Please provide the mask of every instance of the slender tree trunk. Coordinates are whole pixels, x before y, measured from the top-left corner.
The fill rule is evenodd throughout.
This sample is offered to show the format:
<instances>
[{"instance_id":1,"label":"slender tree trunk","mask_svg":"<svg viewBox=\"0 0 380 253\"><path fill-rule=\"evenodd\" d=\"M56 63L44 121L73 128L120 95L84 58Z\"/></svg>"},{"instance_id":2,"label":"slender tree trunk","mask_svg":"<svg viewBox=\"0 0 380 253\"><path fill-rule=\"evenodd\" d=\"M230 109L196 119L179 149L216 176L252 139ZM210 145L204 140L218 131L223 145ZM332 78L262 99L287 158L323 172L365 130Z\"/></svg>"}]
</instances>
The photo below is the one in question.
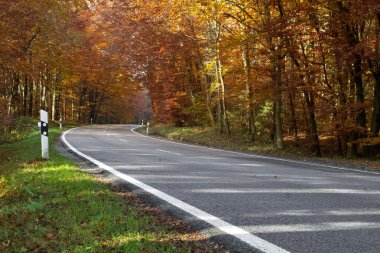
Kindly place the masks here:
<instances>
[{"instance_id":1,"label":"slender tree trunk","mask_svg":"<svg viewBox=\"0 0 380 253\"><path fill-rule=\"evenodd\" d=\"M227 132L230 136L230 128L228 120L226 107L225 96L225 86L221 62L220 57L220 51L219 46L220 32L221 26L214 20L210 20L209 30L208 37L209 35L209 40L211 44L211 56L213 64L214 69L213 70L214 81L217 86L218 93L217 106L217 117L219 130L222 134L224 131L224 127L226 127ZM216 12L218 10L213 10Z\"/></svg>"},{"instance_id":2,"label":"slender tree trunk","mask_svg":"<svg viewBox=\"0 0 380 253\"><path fill-rule=\"evenodd\" d=\"M35 87L35 82L36 81L32 80L31 79L30 83L29 100L28 102L29 106L28 104L29 113L28 111L29 116L33 116L33 106L34 102L33 104L35 90L34 85Z\"/></svg>"},{"instance_id":3,"label":"slender tree trunk","mask_svg":"<svg viewBox=\"0 0 380 253\"><path fill-rule=\"evenodd\" d=\"M56 117L55 119L56 113L56 84L53 84L52 91L51 113L51 120L54 121L55 121Z\"/></svg>"},{"instance_id":4,"label":"slender tree trunk","mask_svg":"<svg viewBox=\"0 0 380 253\"><path fill-rule=\"evenodd\" d=\"M18 114L18 109L20 101L18 100L20 99L19 92L20 81L20 77L18 73L13 72L12 77L12 86L10 98L10 104L8 112L9 115L16 114Z\"/></svg>"},{"instance_id":5,"label":"slender tree trunk","mask_svg":"<svg viewBox=\"0 0 380 253\"><path fill-rule=\"evenodd\" d=\"M282 74L282 70L279 57L275 49L273 49L272 52L272 79L275 87L274 92L274 109L275 131L275 142L278 149L282 149L284 148L283 143L283 139L282 116L282 93L281 89Z\"/></svg>"},{"instance_id":6,"label":"slender tree trunk","mask_svg":"<svg viewBox=\"0 0 380 253\"><path fill-rule=\"evenodd\" d=\"M96 123L98 120L99 113L102 106L102 104L104 100L105 95L103 91L101 95L101 96L97 104L97 108L95 112L95 117L94 119Z\"/></svg>"},{"instance_id":7,"label":"slender tree trunk","mask_svg":"<svg viewBox=\"0 0 380 253\"><path fill-rule=\"evenodd\" d=\"M321 153L319 137L317 123L315 111L315 106L314 91L305 89L304 92L306 101L306 105L307 105L310 123L310 132L313 143L313 152L314 152L316 156L320 157ZM310 70L309 61L307 57L304 45L301 42L301 46L305 63L305 64L307 83L315 85L316 82L315 79L314 71ZM312 43L312 47L314 48L314 43Z\"/></svg>"},{"instance_id":8,"label":"slender tree trunk","mask_svg":"<svg viewBox=\"0 0 380 253\"><path fill-rule=\"evenodd\" d=\"M377 67L373 66L372 62L370 60L370 64L373 70L372 72L375 80L375 83L373 99L373 108L371 120L371 135L374 136L379 136L380 134L380 63L377 63ZM379 56L380 54L380 12L378 13L377 14L377 19L376 34L376 51Z\"/></svg>"},{"instance_id":9,"label":"slender tree trunk","mask_svg":"<svg viewBox=\"0 0 380 253\"><path fill-rule=\"evenodd\" d=\"M24 78L24 86L23 103L23 115L26 116L27 116L28 112L27 108L28 104L29 84L29 80L27 75L25 75Z\"/></svg>"},{"instance_id":10,"label":"slender tree trunk","mask_svg":"<svg viewBox=\"0 0 380 253\"><path fill-rule=\"evenodd\" d=\"M360 104L358 105L361 107L358 111L356 116L356 120L359 125L360 126L366 130L366 122L367 124L365 108L363 108L364 104L364 91L363 84L362 71L363 73L362 66L362 61L361 56L357 55L356 54L353 73L356 91L356 102Z\"/></svg>"},{"instance_id":11,"label":"slender tree trunk","mask_svg":"<svg viewBox=\"0 0 380 253\"><path fill-rule=\"evenodd\" d=\"M291 68L290 72L291 71L290 75L291 81L290 79L291 87L288 86L288 94L290 107L291 115L291 132L294 136L295 141L297 146L299 145L298 134L298 125L295 110L294 99L295 101L295 94L293 84L295 82L294 71L294 63L292 60L290 64Z\"/></svg>"},{"instance_id":12,"label":"slender tree trunk","mask_svg":"<svg viewBox=\"0 0 380 253\"><path fill-rule=\"evenodd\" d=\"M197 79L193 72L193 67L192 61L188 56L184 56L185 58L186 74L183 82L185 87L184 86L184 90L188 96L188 100L191 107L194 107L196 104L195 94L195 90L192 86L197 84ZM191 125L194 126L195 124L196 115L194 114L193 110L190 110L189 115L190 113L191 121Z\"/></svg>"},{"instance_id":13,"label":"slender tree trunk","mask_svg":"<svg viewBox=\"0 0 380 253\"><path fill-rule=\"evenodd\" d=\"M373 109L371 121L371 134L374 136L379 136L380 128L380 70L378 70L377 73L374 73L375 82L373 104Z\"/></svg>"},{"instance_id":14,"label":"slender tree trunk","mask_svg":"<svg viewBox=\"0 0 380 253\"><path fill-rule=\"evenodd\" d=\"M249 51L249 44L245 43L242 48L242 55L245 77L246 103L245 101L246 107L246 114L247 124L248 134L250 138L253 142L254 138L255 140L256 130L253 103L253 90L252 86L251 67L251 63Z\"/></svg>"},{"instance_id":15,"label":"slender tree trunk","mask_svg":"<svg viewBox=\"0 0 380 253\"><path fill-rule=\"evenodd\" d=\"M321 151L319 141L319 137L317 127L317 123L315 113L315 107L314 96L312 92L304 91L306 102L308 108L310 123L310 127L313 143L313 149L316 155L316 156L320 157L321 155Z\"/></svg>"},{"instance_id":16,"label":"slender tree trunk","mask_svg":"<svg viewBox=\"0 0 380 253\"><path fill-rule=\"evenodd\" d=\"M222 115L222 126L223 124L226 128L228 135L230 135L231 134L230 129L229 121L228 119L226 106L225 95L225 84L223 75L222 71L222 67L219 52L219 47L217 50L217 63L216 61L217 70L218 80L220 84L220 92L221 90L220 98L220 102Z\"/></svg>"},{"instance_id":17,"label":"slender tree trunk","mask_svg":"<svg viewBox=\"0 0 380 253\"><path fill-rule=\"evenodd\" d=\"M85 84L83 84L80 90L80 95L78 103L78 107L77 118L78 122L81 122L82 118L82 114L83 110L84 102L87 90L86 89Z\"/></svg>"},{"instance_id":18,"label":"slender tree trunk","mask_svg":"<svg viewBox=\"0 0 380 253\"><path fill-rule=\"evenodd\" d=\"M218 98L216 104L217 119L219 132L222 133L224 133L224 129L223 118L222 114L223 114L222 108L221 93L221 89L222 88L218 87Z\"/></svg>"},{"instance_id":19,"label":"slender tree trunk","mask_svg":"<svg viewBox=\"0 0 380 253\"><path fill-rule=\"evenodd\" d=\"M75 112L74 99L71 99L71 120L74 120L75 116Z\"/></svg>"},{"instance_id":20,"label":"slender tree trunk","mask_svg":"<svg viewBox=\"0 0 380 253\"><path fill-rule=\"evenodd\" d=\"M214 128L216 124L215 125L215 120L212 108L211 99L210 85L211 81L210 82L211 77L206 74L204 76L205 81L204 79L205 84L206 90L205 90L206 104L208 115L208 116L210 123L211 127Z\"/></svg>"},{"instance_id":21,"label":"slender tree trunk","mask_svg":"<svg viewBox=\"0 0 380 253\"><path fill-rule=\"evenodd\" d=\"M272 34L268 33L267 38L267 42L269 46L270 58L272 67L271 72L272 81L274 86L273 110L273 114L275 125L275 135L274 137L277 149L284 149L283 140L282 117L282 94L281 90L282 74L282 65L280 62L280 53L277 45L273 42L274 38ZM264 7L266 27L270 26L271 13L269 9L269 4L267 0L264 0Z\"/></svg>"}]
</instances>

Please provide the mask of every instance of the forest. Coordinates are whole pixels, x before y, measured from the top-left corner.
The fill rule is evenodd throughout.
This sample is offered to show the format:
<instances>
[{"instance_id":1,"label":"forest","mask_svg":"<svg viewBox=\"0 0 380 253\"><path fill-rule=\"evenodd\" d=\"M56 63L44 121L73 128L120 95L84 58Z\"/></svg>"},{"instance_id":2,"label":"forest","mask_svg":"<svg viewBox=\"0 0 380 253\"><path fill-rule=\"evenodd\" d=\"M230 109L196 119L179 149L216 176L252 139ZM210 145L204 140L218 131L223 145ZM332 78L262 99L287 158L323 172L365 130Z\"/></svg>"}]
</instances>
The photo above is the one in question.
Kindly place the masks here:
<instances>
[{"instance_id":1,"label":"forest","mask_svg":"<svg viewBox=\"0 0 380 253\"><path fill-rule=\"evenodd\" d=\"M133 123L143 119L180 126L199 126L210 127L227 136L242 133L253 143L269 139L277 149L286 149L285 140L291 140L294 144L310 150L317 156L321 156L323 143L331 143L333 152L343 157L366 156L380 153L380 2L376 0L131 0L0 0L0 134L11 131L15 120L21 117L38 117L40 109L48 110L52 121L87 123Z\"/></svg>"}]
</instances>

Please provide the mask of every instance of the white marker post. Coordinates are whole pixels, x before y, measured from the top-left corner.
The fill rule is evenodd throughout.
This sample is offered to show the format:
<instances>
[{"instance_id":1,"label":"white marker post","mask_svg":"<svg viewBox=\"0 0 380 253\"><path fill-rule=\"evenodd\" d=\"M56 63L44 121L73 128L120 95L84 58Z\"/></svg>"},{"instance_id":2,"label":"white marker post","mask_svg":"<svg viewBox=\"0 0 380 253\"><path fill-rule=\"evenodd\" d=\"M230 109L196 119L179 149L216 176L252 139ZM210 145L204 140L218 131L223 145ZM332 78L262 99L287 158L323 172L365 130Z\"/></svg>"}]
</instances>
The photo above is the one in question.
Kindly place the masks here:
<instances>
[{"instance_id":1,"label":"white marker post","mask_svg":"<svg viewBox=\"0 0 380 253\"><path fill-rule=\"evenodd\" d=\"M141 125L143 126L144 125L144 121L143 119Z\"/></svg>"},{"instance_id":2,"label":"white marker post","mask_svg":"<svg viewBox=\"0 0 380 253\"><path fill-rule=\"evenodd\" d=\"M61 117L59 121L60 129L62 129L62 119Z\"/></svg>"},{"instance_id":3,"label":"white marker post","mask_svg":"<svg viewBox=\"0 0 380 253\"><path fill-rule=\"evenodd\" d=\"M46 111L42 110L40 112L40 117L41 123L40 121L41 127L41 140L42 154L42 158L47 159L49 158L49 151L48 132L48 114Z\"/></svg>"},{"instance_id":4,"label":"white marker post","mask_svg":"<svg viewBox=\"0 0 380 253\"><path fill-rule=\"evenodd\" d=\"M146 134L149 135L149 127L150 123L148 121L147 123Z\"/></svg>"}]
</instances>

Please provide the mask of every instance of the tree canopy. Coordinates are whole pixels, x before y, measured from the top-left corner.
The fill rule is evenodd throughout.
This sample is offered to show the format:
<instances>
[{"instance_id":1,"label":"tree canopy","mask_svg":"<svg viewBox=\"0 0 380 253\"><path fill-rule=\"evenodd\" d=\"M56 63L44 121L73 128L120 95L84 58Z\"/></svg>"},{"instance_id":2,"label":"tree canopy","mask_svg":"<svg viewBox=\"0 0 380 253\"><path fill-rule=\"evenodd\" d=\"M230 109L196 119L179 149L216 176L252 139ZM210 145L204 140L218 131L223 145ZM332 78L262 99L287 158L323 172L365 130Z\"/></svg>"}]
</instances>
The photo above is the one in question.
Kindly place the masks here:
<instances>
[{"instance_id":1,"label":"tree canopy","mask_svg":"<svg viewBox=\"0 0 380 253\"><path fill-rule=\"evenodd\" d=\"M305 145L317 155L321 155L321 139L333 140L337 153L352 155L367 151L368 146L379 144L380 118L380 2L376 0L331 0L327 1L273 0L250 1L246 0L132 0L128 1L114 0L54 0L36 1L16 0L12 1L0 0L1 9L0 20L0 110L3 125L20 115L33 116L41 109L49 110L53 120L59 119L86 122L90 121L115 123L135 121L144 117L151 117L149 112L152 105L154 121L179 125L211 126L226 134L233 134L236 129L241 129L252 142L262 139L272 140L279 149L284 148L284 139L289 138L299 145Z\"/></svg>"}]
</instances>

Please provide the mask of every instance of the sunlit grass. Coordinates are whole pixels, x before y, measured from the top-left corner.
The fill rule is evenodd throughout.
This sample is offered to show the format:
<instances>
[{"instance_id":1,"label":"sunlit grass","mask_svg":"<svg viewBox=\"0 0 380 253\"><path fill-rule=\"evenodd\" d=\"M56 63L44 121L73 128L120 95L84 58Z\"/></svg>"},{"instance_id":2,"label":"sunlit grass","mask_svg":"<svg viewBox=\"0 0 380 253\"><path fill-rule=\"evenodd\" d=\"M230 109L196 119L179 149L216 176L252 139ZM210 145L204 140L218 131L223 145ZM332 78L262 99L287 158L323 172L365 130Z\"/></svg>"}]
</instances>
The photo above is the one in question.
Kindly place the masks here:
<instances>
[{"instance_id":1,"label":"sunlit grass","mask_svg":"<svg viewBox=\"0 0 380 253\"><path fill-rule=\"evenodd\" d=\"M1 157L0 176L0 252L156 252L191 252L191 246L185 244L190 239L174 231L170 231L163 225L158 225L153 217L143 212L137 207L127 202L122 196L111 191L109 186L101 183L79 169L72 161L57 153L51 142L50 159L46 161L40 160L39 133L34 133L23 141L0 146L2 152L7 155ZM57 137L59 131L53 129L50 134L51 141ZM183 241L178 245L179 238Z\"/></svg>"}]
</instances>

